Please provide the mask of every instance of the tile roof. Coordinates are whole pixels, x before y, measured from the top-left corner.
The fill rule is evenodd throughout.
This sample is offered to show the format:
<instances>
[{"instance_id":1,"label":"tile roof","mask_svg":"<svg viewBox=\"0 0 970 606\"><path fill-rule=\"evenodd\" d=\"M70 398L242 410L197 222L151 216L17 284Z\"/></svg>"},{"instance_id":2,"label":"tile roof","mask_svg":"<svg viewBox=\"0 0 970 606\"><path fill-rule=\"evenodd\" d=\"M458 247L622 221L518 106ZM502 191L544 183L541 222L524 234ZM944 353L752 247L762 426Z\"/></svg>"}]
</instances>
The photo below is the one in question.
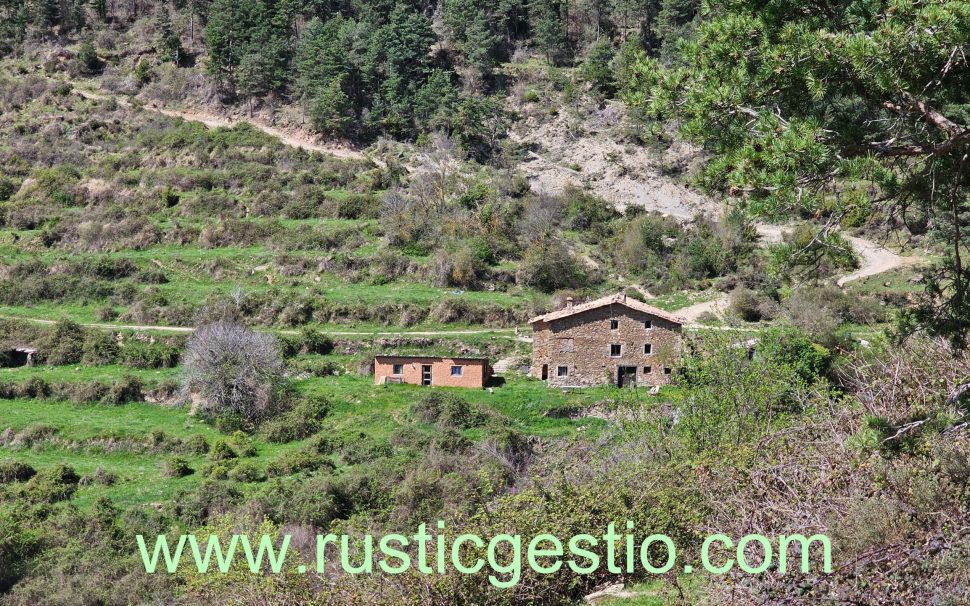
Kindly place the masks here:
<instances>
[{"instance_id":1,"label":"tile roof","mask_svg":"<svg viewBox=\"0 0 970 606\"><path fill-rule=\"evenodd\" d=\"M622 294L614 294L570 307L566 307L531 319L528 323L547 322L559 319L608 305L617 304L661 318L680 325L685 323L684 319L663 310Z\"/></svg>"}]
</instances>

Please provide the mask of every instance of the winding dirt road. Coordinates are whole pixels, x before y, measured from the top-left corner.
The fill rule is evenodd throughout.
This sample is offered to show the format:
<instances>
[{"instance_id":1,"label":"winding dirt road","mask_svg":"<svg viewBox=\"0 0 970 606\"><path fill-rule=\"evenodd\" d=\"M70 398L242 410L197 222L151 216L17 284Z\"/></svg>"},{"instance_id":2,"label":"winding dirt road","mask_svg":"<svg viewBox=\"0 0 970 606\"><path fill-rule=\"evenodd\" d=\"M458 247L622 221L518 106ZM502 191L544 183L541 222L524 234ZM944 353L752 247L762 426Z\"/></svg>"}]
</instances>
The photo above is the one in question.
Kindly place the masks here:
<instances>
[{"instance_id":1,"label":"winding dirt road","mask_svg":"<svg viewBox=\"0 0 970 606\"><path fill-rule=\"evenodd\" d=\"M149 102L140 108L167 116L201 123L209 128L232 127L243 122L277 139L285 145L296 148L324 153L347 159L362 159L366 156L358 150L347 146L319 143L309 132L301 130L285 130L252 118L231 118L207 112L178 110L160 106L153 102ZM120 105L127 108L133 107L130 101L124 97L104 94L78 88L72 89L81 97L92 100L113 100Z\"/></svg>"},{"instance_id":2,"label":"winding dirt road","mask_svg":"<svg viewBox=\"0 0 970 606\"><path fill-rule=\"evenodd\" d=\"M917 256L904 257L872 241L852 236L845 236L860 258L860 268L837 279L836 284L840 287L851 281L879 274L894 269L919 264L924 260ZM729 296L723 293L714 299L676 310L674 313L690 322L696 322L700 316L708 312L722 316L729 304ZM764 243L781 243L787 227L776 225L758 224L756 228Z\"/></svg>"}]
</instances>

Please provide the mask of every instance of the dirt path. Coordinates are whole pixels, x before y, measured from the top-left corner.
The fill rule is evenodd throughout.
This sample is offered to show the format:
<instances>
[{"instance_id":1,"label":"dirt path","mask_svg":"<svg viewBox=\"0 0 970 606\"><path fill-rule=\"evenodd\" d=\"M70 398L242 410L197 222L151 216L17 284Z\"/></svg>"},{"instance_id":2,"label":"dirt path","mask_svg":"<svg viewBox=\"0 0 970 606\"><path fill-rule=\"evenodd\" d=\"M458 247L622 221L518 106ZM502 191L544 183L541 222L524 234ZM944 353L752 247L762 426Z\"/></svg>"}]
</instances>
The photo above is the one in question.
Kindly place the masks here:
<instances>
[{"instance_id":1,"label":"dirt path","mask_svg":"<svg viewBox=\"0 0 970 606\"><path fill-rule=\"evenodd\" d=\"M839 278L836 282L840 287L851 281L858 279L875 275L894 269L918 264L922 262L924 258L917 256L905 256L899 255L873 241L853 236L845 236L860 258L860 267L856 270ZM766 243L777 243L782 241L784 232L789 228L784 226L759 224L755 227Z\"/></svg>"},{"instance_id":2,"label":"dirt path","mask_svg":"<svg viewBox=\"0 0 970 606\"><path fill-rule=\"evenodd\" d=\"M837 279L837 285L841 287L851 281L879 274L897 268L918 264L924 260L920 257L914 256L907 257L901 256L871 241L855 237L847 237L860 257L861 262L859 269Z\"/></svg>"},{"instance_id":3,"label":"dirt path","mask_svg":"<svg viewBox=\"0 0 970 606\"><path fill-rule=\"evenodd\" d=\"M724 293L720 293L715 299L699 303L673 311L673 313L691 323L696 322L700 316L706 313L711 313L718 316L722 316L729 303L729 296Z\"/></svg>"},{"instance_id":4,"label":"dirt path","mask_svg":"<svg viewBox=\"0 0 970 606\"><path fill-rule=\"evenodd\" d=\"M343 158L354 159L362 159L366 156L360 151L350 147L333 144L320 144L310 132L299 130L285 130L252 118L231 118L207 112L178 110L160 106L152 101L140 107L146 110L168 116L203 123L207 128L231 127L244 122L277 139L285 145L296 148L324 153ZM120 96L107 95L82 89L74 88L75 92L83 98L95 100L113 100L123 107L132 108L130 100Z\"/></svg>"},{"instance_id":5,"label":"dirt path","mask_svg":"<svg viewBox=\"0 0 970 606\"><path fill-rule=\"evenodd\" d=\"M498 333L504 336L508 333L510 337L519 340L517 327L511 328L475 329L440 330L428 331L368 331L364 330L352 331L332 331L324 330L323 333L330 336L362 336L385 337L430 336L472 335ZM109 330L125 330L166 332L187 334L194 331L195 327L170 326L162 325L129 325L98 323L80 323L81 327ZM54 325L56 321L47 319L27 317L0 316L0 320L16 320L45 325ZM279 330L274 332L278 334L293 335L300 333L295 330Z\"/></svg>"},{"instance_id":6,"label":"dirt path","mask_svg":"<svg viewBox=\"0 0 970 606\"><path fill-rule=\"evenodd\" d=\"M860 268L837 279L836 284L840 287L851 281L875 275L898 268L919 264L924 260L917 256L901 256L872 241L857 237L845 236L860 258ZM673 312L690 322L696 322L701 315L707 312L722 316L729 303L729 295L722 294L713 300L700 303L677 310ZM787 228L784 226L760 224L755 227L765 243L778 243L782 241L783 235Z\"/></svg>"}]
</instances>

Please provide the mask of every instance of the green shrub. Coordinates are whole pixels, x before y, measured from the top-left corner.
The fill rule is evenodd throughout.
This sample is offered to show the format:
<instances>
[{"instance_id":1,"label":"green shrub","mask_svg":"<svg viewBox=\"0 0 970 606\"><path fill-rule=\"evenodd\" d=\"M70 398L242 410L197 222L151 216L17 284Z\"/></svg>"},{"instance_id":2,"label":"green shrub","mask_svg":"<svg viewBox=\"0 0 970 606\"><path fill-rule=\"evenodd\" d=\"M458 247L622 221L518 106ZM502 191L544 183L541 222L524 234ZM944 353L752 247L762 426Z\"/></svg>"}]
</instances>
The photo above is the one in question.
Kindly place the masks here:
<instances>
[{"instance_id":1,"label":"green shrub","mask_svg":"<svg viewBox=\"0 0 970 606\"><path fill-rule=\"evenodd\" d=\"M263 424L262 431L268 441L279 444L304 439L318 432L322 427L322 422L329 412L330 408L329 401L321 397L307 397L298 401L293 409L277 418Z\"/></svg>"},{"instance_id":2,"label":"green shrub","mask_svg":"<svg viewBox=\"0 0 970 606\"><path fill-rule=\"evenodd\" d=\"M208 453L210 449L207 441L203 435L195 435L184 441L183 444L186 452L196 454L204 454Z\"/></svg>"},{"instance_id":3,"label":"green shrub","mask_svg":"<svg viewBox=\"0 0 970 606\"><path fill-rule=\"evenodd\" d=\"M173 516L190 526L199 526L209 521L211 517L227 512L241 501L243 496L241 492L232 485L212 480L206 480L194 490L183 490L176 493L171 502L170 509Z\"/></svg>"},{"instance_id":4,"label":"green shrub","mask_svg":"<svg viewBox=\"0 0 970 606\"><path fill-rule=\"evenodd\" d=\"M82 359L85 337L84 330L79 324L67 319L58 320L40 349L47 363L51 365L63 365L80 363Z\"/></svg>"},{"instance_id":5,"label":"green shrub","mask_svg":"<svg viewBox=\"0 0 970 606\"><path fill-rule=\"evenodd\" d=\"M209 459L213 461L223 461L238 458L238 455L226 441L221 439L215 441L209 453Z\"/></svg>"},{"instance_id":6,"label":"green shrub","mask_svg":"<svg viewBox=\"0 0 970 606\"><path fill-rule=\"evenodd\" d=\"M161 343L149 343L132 338L128 338L120 349L120 359L121 363L132 368L145 369L170 368L178 365L179 355L179 349L173 346Z\"/></svg>"},{"instance_id":7,"label":"green shrub","mask_svg":"<svg viewBox=\"0 0 970 606\"><path fill-rule=\"evenodd\" d=\"M162 472L164 476L172 478L181 478L189 475L194 472L185 458L175 456L170 458L164 462Z\"/></svg>"},{"instance_id":8,"label":"green shrub","mask_svg":"<svg viewBox=\"0 0 970 606\"><path fill-rule=\"evenodd\" d=\"M0 484L6 484L16 482L24 482L29 480L37 473L35 469L29 465L18 461L0 461Z\"/></svg>"},{"instance_id":9,"label":"green shrub","mask_svg":"<svg viewBox=\"0 0 970 606\"><path fill-rule=\"evenodd\" d=\"M590 282L590 278L580 264L570 253L563 244L555 243L538 243L529 248L524 255L517 279L523 285L548 293L556 290L570 288L578 288L586 285Z\"/></svg>"},{"instance_id":10,"label":"green shrub","mask_svg":"<svg viewBox=\"0 0 970 606\"><path fill-rule=\"evenodd\" d=\"M342 462L346 465L356 465L392 456L393 454L393 447L388 443L383 441L379 441L363 433L359 433L359 439L345 440L339 454Z\"/></svg>"},{"instance_id":11,"label":"green shrub","mask_svg":"<svg viewBox=\"0 0 970 606\"><path fill-rule=\"evenodd\" d=\"M331 353L334 348L334 342L330 337L312 328L306 327L300 333L303 343L303 353L325 355Z\"/></svg>"},{"instance_id":12,"label":"green shrub","mask_svg":"<svg viewBox=\"0 0 970 606\"><path fill-rule=\"evenodd\" d=\"M228 474L228 478L236 481L249 483L265 481L267 477L265 472L258 466L254 463L248 462L243 462L234 467Z\"/></svg>"},{"instance_id":13,"label":"green shrub","mask_svg":"<svg viewBox=\"0 0 970 606\"><path fill-rule=\"evenodd\" d=\"M762 320L761 298L753 291L742 287L736 289L731 293L730 300L730 310L737 316L744 321L749 322L756 322Z\"/></svg>"},{"instance_id":14,"label":"green shrub","mask_svg":"<svg viewBox=\"0 0 970 606\"><path fill-rule=\"evenodd\" d=\"M245 422L242 416L236 413L228 412L216 416L214 422L217 429L224 434L230 434L242 429L245 423Z\"/></svg>"},{"instance_id":15,"label":"green shrub","mask_svg":"<svg viewBox=\"0 0 970 606\"><path fill-rule=\"evenodd\" d=\"M769 329L763 333L758 345L756 356L768 363L782 366L791 370L799 377L807 382L811 382L824 375L828 372L831 362L831 354L827 349L811 341L805 333L795 329L783 327Z\"/></svg>"},{"instance_id":16,"label":"green shrub","mask_svg":"<svg viewBox=\"0 0 970 606\"><path fill-rule=\"evenodd\" d=\"M138 377L126 374L123 378L113 381L106 394L102 397L101 402L105 404L119 405L131 402L139 402L144 401L143 385L141 381Z\"/></svg>"},{"instance_id":17,"label":"green shrub","mask_svg":"<svg viewBox=\"0 0 970 606\"><path fill-rule=\"evenodd\" d=\"M304 451L294 451L292 452L283 453L268 464L267 469L267 474L271 477L276 477L293 475L299 473L316 471L322 469L334 469L333 463L324 456Z\"/></svg>"},{"instance_id":18,"label":"green shrub","mask_svg":"<svg viewBox=\"0 0 970 606\"><path fill-rule=\"evenodd\" d=\"M457 394L438 391L430 391L411 406L411 412L420 420L427 423L433 423L446 428L466 429L481 425L485 419L485 415L476 407L470 404Z\"/></svg>"},{"instance_id":19,"label":"green shrub","mask_svg":"<svg viewBox=\"0 0 970 606\"><path fill-rule=\"evenodd\" d=\"M228 442L233 449L237 452L240 457L251 457L256 456L257 452L256 449L248 435L238 429L229 437Z\"/></svg>"},{"instance_id":20,"label":"green shrub","mask_svg":"<svg viewBox=\"0 0 970 606\"><path fill-rule=\"evenodd\" d=\"M119 352L118 344L111 334L98 330L93 330L86 333L82 348L82 355L81 362L86 365L92 365L94 366L111 364L115 362Z\"/></svg>"},{"instance_id":21,"label":"green shrub","mask_svg":"<svg viewBox=\"0 0 970 606\"><path fill-rule=\"evenodd\" d=\"M70 499L76 491L80 478L72 467L62 464L53 468L42 470L35 475L23 486L21 495L29 502L51 504Z\"/></svg>"},{"instance_id":22,"label":"green shrub","mask_svg":"<svg viewBox=\"0 0 970 606\"><path fill-rule=\"evenodd\" d=\"M321 433L312 437L308 442L306 446L306 451L322 455L331 455L338 451L344 444L341 439L328 433Z\"/></svg>"}]
</instances>

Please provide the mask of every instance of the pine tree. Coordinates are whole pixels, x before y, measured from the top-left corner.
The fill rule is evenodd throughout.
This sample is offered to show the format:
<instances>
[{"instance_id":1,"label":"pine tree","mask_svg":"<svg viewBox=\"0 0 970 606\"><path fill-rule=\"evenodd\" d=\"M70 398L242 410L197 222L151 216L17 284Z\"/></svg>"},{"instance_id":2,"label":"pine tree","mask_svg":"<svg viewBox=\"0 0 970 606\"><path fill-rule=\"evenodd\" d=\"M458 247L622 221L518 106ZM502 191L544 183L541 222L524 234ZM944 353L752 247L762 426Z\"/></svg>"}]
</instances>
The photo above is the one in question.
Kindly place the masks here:
<instances>
[{"instance_id":1,"label":"pine tree","mask_svg":"<svg viewBox=\"0 0 970 606\"><path fill-rule=\"evenodd\" d=\"M661 117L677 117L683 134L704 144L714 155L703 176L703 185L726 193L738 204L761 216L797 215L824 218L823 238L848 217L907 217L917 212L923 219L914 229L932 228L951 253L928 273L926 298L916 312L908 316L902 328L950 336L956 345L966 346L970 324L970 267L967 263L965 223L970 212L970 62L956 50L970 46L970 10L963 0L922 3L812 5L796 0L775 0L768 11L760 0L723 0L711 3L711 13L682 47L682 55L674 67L667 69L645 55L625 77L626 98L632 104Z\"/></svg>"},{"instance_id":2,"label":"pine tree","mask_svg":"<svg viewBox=\"0 0 970 606\"><path fill-rule=\"evenodd\" d=\"M559 0L532 0L529 6L530 14L530 25L533 33L533 37L537 49L544 54L550 63L558 63L567 53L568 43L565 33L565 28L562 20Z\"/></svg>"},{"instance_id":3,"label":"pine tree","mask_svg":"<svg viewBox=\"0 0 970 606\"><path fill-rule=\"evenodd\" d=\"M344 77L337 77L322 88L314 95L311 105L310 116L314 129L326 135L335 136L347 136L354 121L354 110L350 99L343 89Z\"/></svg>"},{"instance_id":4,"label":"pine tree","mask_svg":"<svg viewBox=\"0 0 970 606\"><path fill-rule=\"evenodd\" d=\"M157 56L161 62L173 62L177 64L181 64L182 49L181 42L172 25L168 9L163 3L157 11L155 21L155 29L156 33L154 46Z\"/></svg>"}]
</instances>

